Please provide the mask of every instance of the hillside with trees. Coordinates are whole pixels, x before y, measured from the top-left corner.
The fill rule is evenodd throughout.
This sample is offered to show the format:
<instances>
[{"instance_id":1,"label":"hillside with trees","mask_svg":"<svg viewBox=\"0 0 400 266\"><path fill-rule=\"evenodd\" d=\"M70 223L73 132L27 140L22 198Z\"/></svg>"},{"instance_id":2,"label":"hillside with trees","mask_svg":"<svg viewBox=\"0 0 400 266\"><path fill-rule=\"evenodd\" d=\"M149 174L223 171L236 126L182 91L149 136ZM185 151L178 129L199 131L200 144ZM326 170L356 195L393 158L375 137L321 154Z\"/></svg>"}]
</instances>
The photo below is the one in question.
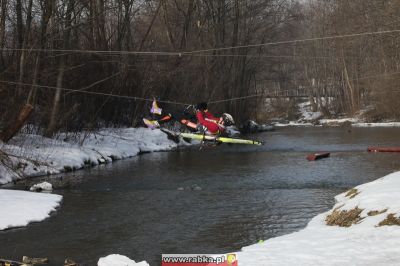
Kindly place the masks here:
<instances>
[{"instance_id":1,"label":"hillside with trees","mask_svg":"<svg viewBox=\"0 0 400 266\"><path fill-rule=\"evenodd\" d=\"M400 3L386 0L327 1L263 0L245 1L239 0L85 0L0 0L0 126L3 131L3 141L10 127L15 127L16 120L23 124L26 117L42 133L49 136L61 130L76 131L107 126L138 126L151 98L169 102L169 107L180 111L185 105L203 101L215 102L212 107L216 112L229 112L240 122L250 118L264 120L272 115L264 112L265 98L271 91L275 93L301 90L310 96L315 109L324 112L326 116L351 115L368 106L370 120L394 119L400 116L397 106L399 95L398 84L400 55L398 49L400 38L398 14ZM293 100L284 98L272 100L276 106L284 109L293 104Z\"/></svg>"}]
</instances>

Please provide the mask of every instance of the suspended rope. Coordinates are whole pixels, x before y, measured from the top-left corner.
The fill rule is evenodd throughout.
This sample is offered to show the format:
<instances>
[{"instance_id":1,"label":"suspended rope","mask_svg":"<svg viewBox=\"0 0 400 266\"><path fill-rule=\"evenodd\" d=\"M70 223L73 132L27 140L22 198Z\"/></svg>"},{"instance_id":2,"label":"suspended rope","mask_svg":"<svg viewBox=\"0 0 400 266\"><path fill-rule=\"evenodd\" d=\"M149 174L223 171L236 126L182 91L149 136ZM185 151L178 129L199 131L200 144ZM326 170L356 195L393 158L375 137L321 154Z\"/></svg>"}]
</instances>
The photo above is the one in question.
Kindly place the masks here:
<instances>
[{"instance_id":1,"label":"suspended rope","mask_svg":"<svg viewBox=\"0 0 400 266\"><path fill-rule=\"evenodd\" d=\"M88 86L80 89L73 89L63 88L52 86L14 82L10 81L0 80L0 83L14 85L26 86L33 87L50 89L54 90L58 89L69 92L66 94L74 93L78 93L96 95L112 97L125 99L137 101L138 100L153 102L155 98L148 98L115 94L99 92L87 91L86 89L90 88L99 83L109 79L120 74L119 72L115 74ZM282 93L286 92L293 91L293 89L285 89L287 90L271 91L265 91L261 93L238 97L234 97L226 99L214 100L207 102L211 104L233 101L243 100L256 97L268 96L268 94L275 93ZM374 78L378 77L391 76L400 74L400 70L399 72L386 73L377 75L366 76L352 79L350 81L362 80ZM157 102L170 104L188 106L193 104L189 103L167 100L157 100ZM286 95L275 95L284 97Z\"/></svg>"},{"instance_id":2,"label":"suspended rope","mask_svg":"<svg viewBox=\"0 0 400 266\"><path fill-rule=\"evenodd\" d=\"M228 99L224 99L211 101L208 103L219 103L232 101L241 100L258 97L266 96L271 93L271 92L272 91L265 91L262 93L256 94L239 97L230 98ZM400 70L399 72L386 73L377 75L366 76L352 79L349 79L349 81L353 81L369 79L379 77L389 76L398 75L400 74ZM282 93L292 91L294 90L292 89L288 89L286 90L280 90L277 92ZM278 91L273 91L272 93L274 93ZM280 95L283 96L284 98L284 95Z\"/></svg>"},{"instance_id":3,"label":"suspended rope","mask_svg":"<svg viewBox=\"0 0 400 266\"><path fill-rule=\"evenodd\" d=\"M95 95L106 96L131 100L138 101L136 100L150 101L150 102L154 100L154 98L149 98L139 97L133 96L121 95L106 93L99 92L87 91L80 89L71 89L59 87L42 85L32 84L8 81L0 80L0 83L8 84L13 85L27 86L31 87L44 88L54 90L58 90L66 91L72 93L78 93ZM173 101L163 100L157 100L158 102L171 104L180 105L190 105L192 104L186 103Z\"/></svg>"},{"instance_id":4,"label":"suspended rope","mask_svg":"<svg viewBox=\"0 0 400 266\"><path fill-rule=\"evenodd\" d=\"M149 55L154 56L158 55L167 56L181 56L182 54L178 52L163 52L141 51L133 51L101 50L90 50L68 49L49 49L29 48L1 48L0 50L5 51L23 51L42 52L40 53L46 52L50 52L71 53L81 53L96 54L125 55Z\"/></svg>"},{"instance_id":5,"label":"suspended rope","mask_svg":"<svg viewBox=\"0 0 400 266\"><path fill-rule=\"evenodd\" d=\"M228 50L244 48L250 48L266 46L286 44L298 43L314 41L325 40L345 38L365 36L372 35L379 35L393 33L400 33L400 29L396 29L394 30L388 30L382 31L368 32L348 34L328 36L302 39L283 41L263 43L259 44L247 45L236 46L216 48L207 49L190 51L191 52L183 52L182 54L186 55L190 54L207 52L216 51Z\"/></svg>"},{"instance_id":6,"label":"suspended rope","mask_svg":"<svg viewBox=\"0 0 400 266\"><path fill-rule=\"evenodd\" d=\"M117 73L112 75L101 80L95 82L90 85L74 91L75 92L85 91L86 90L92 87L94 87L94 86L106 81L116 76L122 74L119 72ZM64 95L67 95L71 93L73 93L73 92L69 92Z\"/></svg>"},{"instance_id":7,"label":"suspended rope","mask_svg":"<svg viewBox=\"0 0 400 266\"><path fill-rule=\"evenodd\" d=\"M386 30L378 31L347 34L328 36L310 38L291 40L283 41L271 42L256 44L245 45L235 46L216 48L188 51L175 52L155 51L139 51L95 50L64 49L56 49L22 48L1 48L0 51L19 51L42 52L52 52L75 53L89 53L100 54L119 55L123 54L128 55L135 55L158 56L196 56L211 56L208 54L198 54L207 52L229 50L245 48L250 48L277 45L308 42L323 40L341 39L346 38L366 36L380 35L394 33L400 33L400 29L396 29L392 30ZM231 55L225 55L228 56L238 56L233 54ZM213 56L221 56L219 55L210 55Z\"/></svg>"},{"instance_id":8,"label":"suspended rope","mask_svg":"<svg viewBox=\"0 0 400 266\"><path fill-rule=\"evenodd\" d=\"M209 101L210 104L220 103L225 102L241 100L244 100L245 99L257 97L264 96L267 94L265 93L260 93L262 94L257 94L251 95L240 97L236 97L228 99L220 100Z\"/></svg>"}]
</instances>

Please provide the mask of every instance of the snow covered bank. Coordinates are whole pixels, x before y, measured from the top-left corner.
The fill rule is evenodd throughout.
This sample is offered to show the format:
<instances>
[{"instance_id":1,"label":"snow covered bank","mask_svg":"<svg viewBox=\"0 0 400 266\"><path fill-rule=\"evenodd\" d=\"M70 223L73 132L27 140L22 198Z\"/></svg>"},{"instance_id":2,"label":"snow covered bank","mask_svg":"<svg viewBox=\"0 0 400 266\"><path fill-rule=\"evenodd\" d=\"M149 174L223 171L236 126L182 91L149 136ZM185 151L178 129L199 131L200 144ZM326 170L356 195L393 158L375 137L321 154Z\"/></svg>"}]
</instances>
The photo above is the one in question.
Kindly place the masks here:
<instances>
[{"instance_id":1,"label":"snow covered bank","mask_svg":"<svg viewBox=\"0 0 400 266\"><path fill-rule=\"evenodd\" d=\"M273 125L277 127L298 126L344 126L342 125L357 127L400 127L400 122L387 121L383 122L378 122L370 123L366 122L365 113L371 108L369 107L364 110L359 111L354 117L350 117L330 118L329 119L325 118L322 112L318 111L314 112L311 105L310 101L308 101L297 104L299 119L295 121L288 121L284 123L273 123Z\"/></svg>"},{"instance_id":2,"label":"snow covered bank","mask_svg":"<svg viewBox=\"0 0 400 266\"><path fill-rule=\"evenodd\" d=\"M139 262L138 263L133 260L132 260L125 256L116 254L111 254L113 255L109 255L106 257L100 258L98 262L98 266L148 266L150 265L146 262L145 261Z\"/></svg>"},{"instance_id":3,"label":"snow covered bank","mask_svg":"<svg viewBox=\"0 0 400 266\"><path fill-rule=\"evenodd\" d=\"M51 194L27 192L23 191L9 190L0 189L0 230L16 227L26 226L31 222L39 222L49 217L50 212L54 211L59 205L63 196Z\"/></svg>"},{"instance_id":4,"label":"snow covered bank","mask_svg":"<svg viewBox=\"0 0 400 266\"><path fill-rule=\"evenodd\" d=\"M290 121L287 123L273 123L273 126L276 127L285 127L294 126L298 127L302 126L306 127L310 126L314 126L314 124L309 122L302 122Z\"/></svg>"},{"instance_id":5,"label":"snow covered bank","mask_svg":"<svg viewBox=\"0 0 400 266\"><path fill-rule=\"evenodd\" d=\"M359 123L355 123L351 126L358 127L400 127L400 122L390 122L372 123L365 123L357 122Z\"/></svg>"},{"instance_id":6,"label":"snow covered bank","mask_svg":"<svg viewBox=\"0 0 400 266\"><path fill-rule=\"evenodd\" d=\"M305 102L298 104L298 108L300 112L300 117L299 122L308 122L317 120L323 117L323 116L322 112L318 111L314 112L313 110L312 112L312 106L310 101L306 101L308 102Z\"/></svg>"},{"instance_id":7,"label":"snow covered bank","mask_svg":"<svg viewBox=\"0 0 400 266\"><path fill-rule=\"evenodd\" d=\"M95 165L135 156L142 152L167 151L177 147L176 143L168 139L166 134L157 129L153 130L145 128L128 128L124 129L105 129L85 135L83 133L78 136L71 134L63 134L56 139L52 139L37 135L27 134L21 134L12 139L9 144L0 143L0 150L8 154L9 159L1 158L2 162L0 165L0 184L4 184L20 178L52 174L79 169L89 165ZM17 169L16 171L10 169Z\"/></svg>"},{"instance_id":8,"label":"snow covered bank","mask_svg":"<svg viewBox=\"0 0 400 266\"><path fill-rule=\"evenodd\" d=\"M339 126L348 125L354 127L397 127L395 128L400 127L400 122L388 122L370 123L360 122L360 120L356 118L341 118L339 119L325 119L317 120L313 122L290 121L287 123L274 123L272 124L276 127L282 127L295 126L299 127L304 126L306 127L311 126Z\"/></svg>"},{"instance_id":9,"label":"snow covered bank","mask_svg":"<svg viewBox=\"0 0 400 266\"><path fill-rule=\"evenodd\" d=\"M265 265L369 265L400 265L400 172L396 172L372 182L361 185L335 197L337 203L332 210L319 215L312 219L305 229L291 234L270 239L262 243L245 247L238 253L240 265L244 266Z\"/></svg>"}]
</instances>

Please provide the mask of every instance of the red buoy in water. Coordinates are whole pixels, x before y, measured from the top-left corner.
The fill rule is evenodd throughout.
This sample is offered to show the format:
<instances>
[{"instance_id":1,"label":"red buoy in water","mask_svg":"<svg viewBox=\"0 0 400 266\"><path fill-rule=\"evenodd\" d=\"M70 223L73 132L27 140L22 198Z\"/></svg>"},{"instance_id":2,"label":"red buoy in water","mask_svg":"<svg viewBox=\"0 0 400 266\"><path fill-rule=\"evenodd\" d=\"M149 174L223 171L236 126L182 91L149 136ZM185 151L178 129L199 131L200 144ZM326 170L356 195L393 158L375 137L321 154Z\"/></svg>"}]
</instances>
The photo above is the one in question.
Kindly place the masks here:
<instances>
[{"instance_id":1,"label":"red buoy in water","mask_svg":"<svg viewBox=\"0 0 400 266\"><path fill-rule=\"evenodd\" d=\"M313 161L329 157L330 155L329 151L324 153L319 153L311 154L306 157L308 161Z\"/></svg>"}]
</instances>

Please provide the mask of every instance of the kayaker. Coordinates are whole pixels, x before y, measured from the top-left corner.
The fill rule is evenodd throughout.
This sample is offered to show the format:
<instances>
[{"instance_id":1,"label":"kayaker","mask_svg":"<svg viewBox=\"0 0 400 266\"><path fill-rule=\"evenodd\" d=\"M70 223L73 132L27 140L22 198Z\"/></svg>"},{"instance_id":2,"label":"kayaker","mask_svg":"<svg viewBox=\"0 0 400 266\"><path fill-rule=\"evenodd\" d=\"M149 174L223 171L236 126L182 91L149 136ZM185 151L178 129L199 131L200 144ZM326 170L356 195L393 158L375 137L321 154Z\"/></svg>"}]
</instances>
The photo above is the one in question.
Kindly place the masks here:
<instances>
[{"instance_id":1,"label":"kayaker","mask_svg":"<svg viewBox=\"0 0 400 266\"><path fill-rule=\"evenodd\" d=\"M150 112L152 116L157 116L152 120L147 118L143 118L143 121L145 125L152 129L157 128L159 128L161 124L172 121L177 121L185 125L190 129L193 131L195 131L197 127L196 123L192 123L191 119L194 119L194 115L189 112L187 107L183 112L172 112L171 110L167 111L159 107L158 103L154 100L151 107Z\"/></svg>"},{"instance_id":2,"label":"kayaker","mask_svg":"<svg viewBox=\"0 0 400 266\"><path fill-rule=\"evenodd\" d=\"M208 133L213 135L217 135L222 134L225 130L224 121L223 117L217 118L208 111L208 105L206 102L203 102L199 103L195 106L196 110L196 117L200 126L197 128L204 133Z\"/></svg>"}]
</instances>

